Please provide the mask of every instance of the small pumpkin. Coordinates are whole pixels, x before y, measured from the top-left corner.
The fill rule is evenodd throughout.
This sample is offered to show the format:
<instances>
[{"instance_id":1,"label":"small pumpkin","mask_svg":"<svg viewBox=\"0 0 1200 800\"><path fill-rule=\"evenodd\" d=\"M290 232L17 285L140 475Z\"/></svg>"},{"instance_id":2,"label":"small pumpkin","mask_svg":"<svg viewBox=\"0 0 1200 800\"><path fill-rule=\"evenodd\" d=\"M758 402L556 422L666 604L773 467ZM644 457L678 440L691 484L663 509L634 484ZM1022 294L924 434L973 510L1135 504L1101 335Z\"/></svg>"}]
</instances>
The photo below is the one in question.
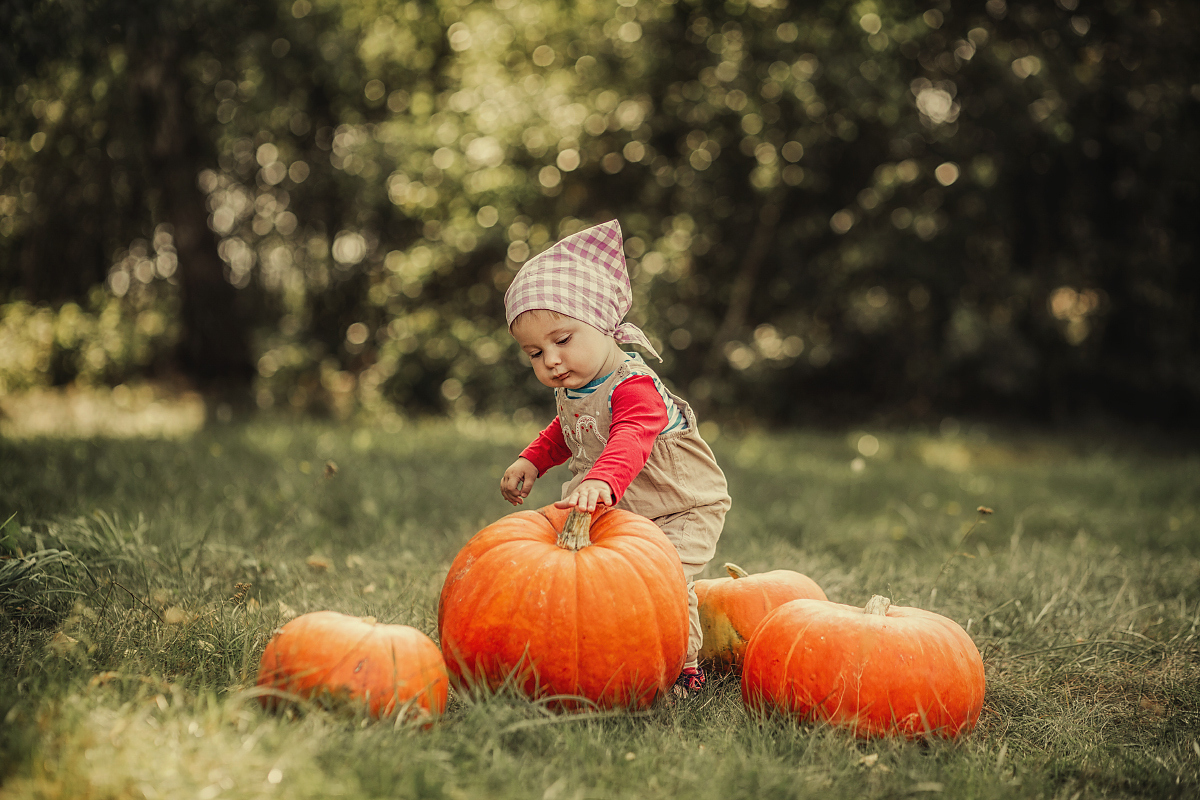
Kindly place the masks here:
<instances>
[{"instance_id":1,"label":"small pumpkin","mask_svg":"<svg viewBox=\"0 0 1200 800\"><path fill-rule=\"evenodd\" d=\"M493 690L511 684L533 698L557 696L559 705L570 706L579 703L567 697L581 697L601 707L645 707L670 687L684 665L688 634L688 592L677 552L659 528L646 518L621 509L602 508L593 514L548 506L536 511L520 511L504 517L476 534L452 562L440 596L438 622L444 656L455 684L477 684Z\"/></svg>"},{"instance_id":2,"label":"small pumpkin","mask_svg":"<svg viewBox=\"0 0 1200 800\"><path fill-rule=\"evenodd\" d=\"M440 651L427 635L406 625L379 624L372 617L360 618L331 611L319 611L298 616L279 629L268 644L261 659L257 684L306 698L323 698L364 704L372 717L389 716L404 707L415 717L438 716L445 710L449 679ZM280 699L276 693L266 693L259 698L264 706L273 709Z\"/></svg>"},{"instance_id":3,"label":"small pumpkin","mask_svg":"<svg viewBox=\"0 0 1200 800\"><path fill-rule=\"evenodd\" d=\"M810 578L792 570L776 570L751 575L735 564L725 563L729 578L694 580L703 639L699 656L717 672L726 672L740 668L748 638L767 613L785 602L802 598L826 600L825 592Z\"/></svg>"},{"instance_id":4,"label":"small pumpkin","mask_svg":"<svg viewBox=\"0 0 1200 800\"><path fill-rule=\"evenodd\" d=\"M974 728L984 699L984 668L978 649L963 628L948 618L926 610L891 605L888 599L877 595L863 608L817 600L796 600L781 605L766 616L752 635L743 662L742 695L750 710L782 712L804 720L818 720L849 728L862 738L894 733L910 738L936 735L949 738Z\"/></svg>"}]
</instances>

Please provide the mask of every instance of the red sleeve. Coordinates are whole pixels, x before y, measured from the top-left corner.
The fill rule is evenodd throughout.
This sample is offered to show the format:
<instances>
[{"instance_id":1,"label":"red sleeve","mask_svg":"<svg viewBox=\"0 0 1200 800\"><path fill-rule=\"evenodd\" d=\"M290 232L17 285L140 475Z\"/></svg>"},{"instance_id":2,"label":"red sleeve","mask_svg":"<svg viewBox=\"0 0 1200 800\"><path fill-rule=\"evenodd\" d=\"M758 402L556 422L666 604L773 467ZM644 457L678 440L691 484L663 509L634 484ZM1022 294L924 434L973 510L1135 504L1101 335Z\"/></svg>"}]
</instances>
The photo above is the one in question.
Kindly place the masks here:
<instances>
[{"instance_id":1,"label":"red sleeve","mask_svg":"<svg viewBox=\"0 0 1200 800\"><path fill-rule=\"evenodd\" d=\"M609 439L601 455L585 478L607 482L614 494L614 503L621 499L629 485L645 465L657 436L667 426L668 416L664 400L655 387L653 377L638 375L625 380L614 389L611 400L612 416Z\"/></svg>"},{"instance_id":2,"label":"red sleeve","mask_svg":"<svg viewBox=\"0 0 1200 800\"><path fill-rule=\"evenodd\" d=\"M551 468L565 462L571 454L563 435L559 419L556 415L551 422L538 436L520 455L530 461L538 470L539 477Z\"/></svg>"}]
</instances>

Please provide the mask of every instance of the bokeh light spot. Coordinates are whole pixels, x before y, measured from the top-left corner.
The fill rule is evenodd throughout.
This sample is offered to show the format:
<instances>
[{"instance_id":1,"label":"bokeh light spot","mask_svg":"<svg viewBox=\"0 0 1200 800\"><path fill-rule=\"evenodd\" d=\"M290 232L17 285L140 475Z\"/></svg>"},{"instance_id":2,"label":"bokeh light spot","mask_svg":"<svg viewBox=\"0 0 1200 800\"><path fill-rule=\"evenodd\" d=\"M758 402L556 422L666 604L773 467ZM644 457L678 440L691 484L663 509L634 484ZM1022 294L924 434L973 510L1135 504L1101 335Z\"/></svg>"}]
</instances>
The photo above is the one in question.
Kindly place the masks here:
<instances>
[{"instance_id":1,"label":"bokeh light spot","mask_svg":"<svg viewBox=\"0 0 1200 800\"><path fill-rule=\"evenodd\" d=\"M944 186L949 186L956 182L960 175L960 170L958 165L952 162L944 162L935 169L935 176L938 182Z\"/></svg>"}]
</instances>

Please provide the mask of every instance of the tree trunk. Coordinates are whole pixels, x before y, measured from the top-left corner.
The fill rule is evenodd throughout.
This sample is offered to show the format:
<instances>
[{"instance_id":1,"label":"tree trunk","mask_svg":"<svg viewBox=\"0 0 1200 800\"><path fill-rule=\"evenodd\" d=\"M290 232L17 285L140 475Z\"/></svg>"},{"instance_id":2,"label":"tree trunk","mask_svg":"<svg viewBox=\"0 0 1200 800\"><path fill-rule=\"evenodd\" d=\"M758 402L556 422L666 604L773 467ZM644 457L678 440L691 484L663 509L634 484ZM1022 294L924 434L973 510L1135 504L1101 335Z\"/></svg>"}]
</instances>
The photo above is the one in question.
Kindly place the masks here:
<instances>
[{"instance_id":1,"label":"tree trunk","mask_svg":"<svg viewBox=\"0 0 1200 800\"><path fill-rule=\"evenodd\" d=\"M730 289L730 297L724 318L714 337L705 364L704 377L711 380L716 376L725 361L724 347L738 334L745 324L760 268L773 243L785 192L781 185L762 203L756 226L744 253Z\"/></svg>"},{"instance_id":2,"label":"tree trunk","mask_svg":"<svg viewBox=\"0 0 1200 800\"><path fill-rule=\"evenodd\" d=\"M150 137L145 147L148 168L161 188L160 199L162 218L173 226L181 291L182 334L178 350L179 366L203 388L234 397L244 397L254 371L250 355L249 326L235 287L225 278L225 266L217 252L217 239L208 226L208 210L196 176L207 164L205 147L185 98L186 90L177 42L168 39L148 45L146 58L135 78L139 114Z\"/></svg>"}]
</instances>

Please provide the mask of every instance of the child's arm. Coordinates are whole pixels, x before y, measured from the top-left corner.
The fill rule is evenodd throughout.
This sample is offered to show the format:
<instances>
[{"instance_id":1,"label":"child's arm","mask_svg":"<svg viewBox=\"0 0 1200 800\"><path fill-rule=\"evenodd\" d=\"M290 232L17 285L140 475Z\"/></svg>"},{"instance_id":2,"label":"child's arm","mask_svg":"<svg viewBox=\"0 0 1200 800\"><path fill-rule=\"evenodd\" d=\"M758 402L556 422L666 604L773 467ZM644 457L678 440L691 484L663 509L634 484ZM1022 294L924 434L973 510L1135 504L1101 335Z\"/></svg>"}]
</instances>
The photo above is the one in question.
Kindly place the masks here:
<instances>
[{"instance_id":1,"label":"child's arm","mask_svg":"<svg viewBox=\"0 0 1200 800\"><path fill-rule=\"evenodd\" d=\"M602 453L585 478L573 492L555 505L559 507L575 506L587 511L593 511L598 503L613 505L620 500L629 485L645 465L657 436L666 427L668 420L666 407L650 376L634 376L620 383L613 392L611 400L612 418L608 440Z\"/></svg>"},{"instance_id":2,"label":"child's arm","mask_svg":"<svg viewBox=\"0 0 1200 800\"><path fill-rule=\"evenodd\" d=\"M515 506L521 504L529 494L538 477L552 467L562 463L570 456L570 451L565 442L559 421L557 416L506 470L501 480L501 489L503 497Z\"/></svg>"}]
</instances>

